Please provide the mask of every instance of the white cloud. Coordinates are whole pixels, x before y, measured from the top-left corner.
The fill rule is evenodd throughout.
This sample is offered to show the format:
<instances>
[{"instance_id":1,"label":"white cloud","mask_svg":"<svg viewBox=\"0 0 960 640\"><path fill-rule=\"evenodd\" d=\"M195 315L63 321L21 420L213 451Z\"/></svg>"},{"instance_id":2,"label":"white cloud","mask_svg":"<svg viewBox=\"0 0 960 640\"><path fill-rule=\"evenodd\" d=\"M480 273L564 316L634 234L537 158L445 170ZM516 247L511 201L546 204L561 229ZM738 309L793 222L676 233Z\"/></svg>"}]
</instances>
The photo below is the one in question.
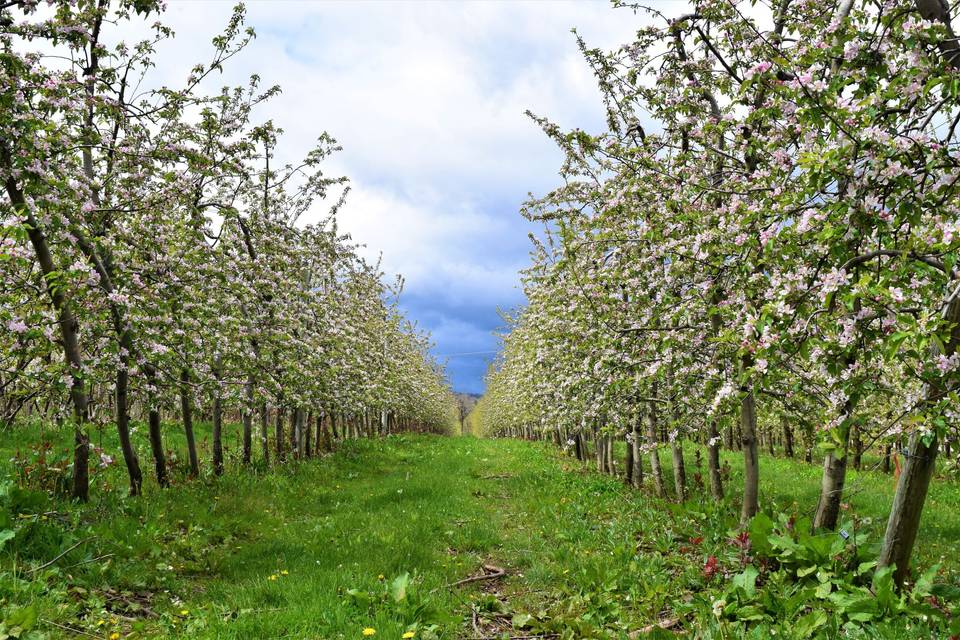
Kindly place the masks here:
<instances>
[{"instance_id":1,"label":"white cloud","mask_svg":"<svg viewBox=\"0 0 960 640\"><path fill-rule=\"evenodd\" d=\"M643 19L602 2L248 2L248 22L259 34L249 48L230 62L218 83L237 85L256 72L267 85L280 84L284 92L256 115L273 121L287 132L278 154L290 162L304 155L321 131L329 131L345 148L329 164L328 173L349 175L353 190L341 217L341 227L367 246L368 257L382 252L385 269L404 274L410 294L434 293L445 306L481 301L491 308L519 302L517 269L526 263L526 225L516 212L529 191L542 192L556 185L561 155L523 112L528 108L567 127L600 128L603 122L602 103L591 71L578 52L571 28L576 27L590 45L610 49L629 41ZM210 40L225 24L232 8L228 2L171 1L163 19L179 36L158 51L158 82L177 85L192 65L210 55ZM435 323L446 348L466 330L456 325Z\"/></svg>"}]
</instances>

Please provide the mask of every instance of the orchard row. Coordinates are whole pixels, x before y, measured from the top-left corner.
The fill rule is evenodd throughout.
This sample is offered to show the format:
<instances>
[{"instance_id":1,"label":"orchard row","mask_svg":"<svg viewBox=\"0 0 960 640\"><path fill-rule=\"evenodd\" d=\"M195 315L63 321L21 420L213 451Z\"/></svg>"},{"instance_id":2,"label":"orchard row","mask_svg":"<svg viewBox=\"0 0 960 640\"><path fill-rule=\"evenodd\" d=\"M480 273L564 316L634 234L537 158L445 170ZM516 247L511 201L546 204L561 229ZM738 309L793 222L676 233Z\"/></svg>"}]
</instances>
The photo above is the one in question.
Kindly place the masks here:
<instances>
[{"instance_id":1,"label":"orchard row","mask_svg":"<svg viewBox=\"0 0 960 640\"><path fill-rule=\"evenodd\" d=\"M600 459L609 458L611 439L626 438L633 465L649 452L655 486L665 492L655 448L672 447L678 495L684 495L682 443L691 440L707 445L711 494L724 497L718 448L735 446L743 451L742 521L745 525L759 510L760 437L794 448L794 438L823 458L822 488L812 525L817 531L837 528L848 464L865 450L902 451L903 463L878 564L895 567L898 582L905 578L939 449L957 437L960 372L960 280L956 266L960 247L960 50L946 5L924 0L782 0L769 4L698 0L689 14L668 16L630 3L619 11L644 13L649 19L634 41L609 54L580 45L598 80L607 110L607 131L594 135L535 118L565 153L562 187L526 206L525 214L546 227L523 279L529 303L511 322L477 416L489 434L553 437L582 455L586 438L597 442Z\"/></svg>"},{"instance_id":2,"label":"orchard row","mask_svg":"<svg viewBox=\"0 0 960 640\"><path fill-rule=\"evenodd\" d=\"M191 69L178 88L156 85L156 46L174 35L155 18L164 6L151 0L37 3L28 1L0 2L0 177L5 191L0 206L0 420L10 425L27 411L74 428L73 497L88 498L91 428L114 422L133 495L141 492L143 474L131 436L131 414L145 417L156 478L162 487L169 481L160 419L177 417L186 433L192 473L199 472L192 420L198 410L213 420L212 465L222 473L224 416L237 415L242 423L242 460L250 463L253 438L261 439L266 455L268 419L275 420L277 456L309 454L312 433L371 434L402 428L441 430L454 422L455 402L440 367L428 355L429 342L396 308L402 282L387 284L378 266L362 259L348 236L338 231L336 213L347 193L346 180L324 174L321 164L338 146L324 133L303 160L290 165L276 160L283 133L271 121L257 122L254 113L280 91L252 77L245 86L209 91L222 69L255 35L243 25L243 7L237 7L224 33L213 39L212 59ZM123 34L140 31L147 34L143 41L123 43Z\"/></svg>"}]
</instances>

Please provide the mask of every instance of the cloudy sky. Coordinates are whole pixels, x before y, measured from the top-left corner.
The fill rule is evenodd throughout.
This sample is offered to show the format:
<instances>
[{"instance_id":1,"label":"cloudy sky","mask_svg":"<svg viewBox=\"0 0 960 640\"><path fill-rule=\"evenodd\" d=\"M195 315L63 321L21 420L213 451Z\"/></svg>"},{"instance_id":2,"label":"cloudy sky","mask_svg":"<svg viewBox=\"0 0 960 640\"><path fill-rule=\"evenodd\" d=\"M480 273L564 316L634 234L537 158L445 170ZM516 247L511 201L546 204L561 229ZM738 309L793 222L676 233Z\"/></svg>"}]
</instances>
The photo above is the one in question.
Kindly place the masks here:
<instances>
[{"instance_id":1,"label":"cloudy sky","mask_svg":"<svg viewBox=\"0 0 960 640\"><path fill-rule=\"evenodd\" d=\"M483 374L497 344L492 332L503 325L497 311L522 305L517 273L527 262L531 227L517 212L529 193L541 194L558 184L559 151L523 113L527 108L568 128L601 129L603 121L602 105L590 70L579 55L571 29L575 27L590 45L610 49L629 41L642 18L601 1L347 2L265 0L248 2L248 22L258 32L255 42L228 66L223 83L239 83L255 72L268 84L280 84L284 92L257 116L271 119L286 131L279 154L291 161L305 153L323 130L335 137L344 148L329 164L329 173L349 176L353 189L341 217L341 227L366 246L365 255L381 259L386 272L403 274L407 284L400 302L409 316L434 336L435 354L446 360L453 387L461 391L481 392ZM170 0L164 20L178 35L157 53L167 72L183 78L185 68L208 57L211 39L229 18L231 1Z\"/></svg>"}]
</instances>

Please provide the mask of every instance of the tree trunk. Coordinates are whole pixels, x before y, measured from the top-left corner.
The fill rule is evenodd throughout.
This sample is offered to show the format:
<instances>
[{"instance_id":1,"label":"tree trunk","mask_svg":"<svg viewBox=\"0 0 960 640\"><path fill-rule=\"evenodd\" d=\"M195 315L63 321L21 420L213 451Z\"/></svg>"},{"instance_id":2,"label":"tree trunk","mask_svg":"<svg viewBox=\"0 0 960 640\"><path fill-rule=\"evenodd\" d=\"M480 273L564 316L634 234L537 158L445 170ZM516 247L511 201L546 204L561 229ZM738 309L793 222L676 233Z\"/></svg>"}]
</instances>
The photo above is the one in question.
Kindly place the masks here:
<instances>
[{"instance_id":1,"label":"tree trunk","mask_svg":"<svg viewBox=\"0 0 960 640\"><path fill-rule=\"evenodd\" d=\"M852 464L854 469L858 471L861 469L863 449L863 445L860 428L858 423L854 423L852 427L851 442L853 447Z\"/></svg>"},{"instance_id":2,"label":"tree trunk","mask_svg":"<svg viewBox=\"0 0 960 640\"><path fill-rule=\"evenodd\" d=\"M842 500L851 434L853 426L852 415L854 404L854 400L848 396L842 409L839 429L841 448L837 450L829 450L825 456L821 484L821 490L816 513L813 522L814 530L820 529L835 530L839 519L840 507ZM848 365L853 361L847 358Z\"/></svg>"},{"instance_id":3,"label":"tree trunk","mask_svg":"<svg viewBox=\"0 0 960 640\"><path fill-rule=\"evenodd\" d=\"M304 457L309 458L311 455L311 448L312 440L311 436L312 432L313 415L313 411L306 412L306 418L304 423L303 440L304 448L303 446Z\"/></svg>"},{"instance_id":4,"label":"tree trunk","mask_svg":"<svg viewBox=\"0 0 960 640\"><path fill-rule=\"evenodd\" d=\"M788 418L784 415L781 419L781 423L783 431L784 443L785 456L789 458L794 458L794 439L793 431Z\"/></svg>"},{"instance_id":5,"label":"tree trunk","mask_svg":"<svg viewBox=\"0 0 960 640\"><path fill-rule=\"evenodd\" d=\"M130 485L130 496L139 496L142 491L142 476L138 459L131 443L129 427L128 400L129 373L127 360L125 356L121 356L121 364L116 373L115 398L115 408L118 432L121 449L127 469Z\"/></svg>"},{"instance_id":6,"label":"tree trunk","mask_svg":"<svg viewBox=\"0 0 960 640\"><path fill-rule=\"evenodd\" d=\"M248 377L245 387L246 403L243 408L242 419L242 460L243 464L250 464L252 455L252 433L254 390L254 381L252 375Z\"/></svg>"},{"instance_id":7,"label":"tree trunk","mask_svg":"<svg viewBox=\"0 0 960 640\"><path fill-rule=\"evenodd\" d=\"M682 502L686 501L687 495L685 467L683 457L682 442L678 434L671 442L672 464L676 497L678 502Z\"/></svg>"},{"instance_id":8,"label":"tree trunk","mask_svg":"<svg viewBox=\"0 0 960 640\"><path fill-rule=\"evenodd\" d=\"M656 406L651 401L647 416L647 439L650 450L649 458L650 456L651 475L653 476L656 495L661 498L666 498L667 494L662 469L660 465L657 432Z\"/></svg>"},{"instance_id":9,"label":"tree trunk","mask_svg":"<svg viewBox=\"0 0 960 640\"><path fill-rule=\"evenodd\" d=\"M157 404L156 391L152 390L148 397L149 406L148 411L148 431L152 454L154 459L157 482L160 487L168 487L168 482L165 456L162 441L160 409ZM146 365L145 372L149 386L154 388L156 380L156 370L150 365Z\"/></svg>"},{"instance_id":10,"label":"tree trunk","mask_svg":"<svg viewBox=\"0 0 960 640\"><path fill-rule=\"evenodd\" d=\"M611 475L616 475L616 467L613 453L614 445L614 437L608 434L605 438L605 448L606 472Z\"/></svg>"},{"instance_id":11,"label":"tree trunk","mask_svg":"<svg viewBox=\"0 0 960 640\"><path fill-rule=\"evenodd\" d=\"M222 440L222 415L223 411L222 404L222 396L219 384L219 379L217 379L213 402L213 426L212 430L213 450L213 456L212 460L214 469L214 473L218 476L223 474L224 466Z\"/></svg>"},{"instance_id":12,"label":"tree trunk","mask_svg":"<svg viewBox=\"0 0 960 640\"><path fill-rule=\"evenodd\" d=\"M333 450L333 437L332 428L335 414L331 412L325 415L325 419L323 421L323 428L324 450L328 452Z\"/></svg>"},{"instance_id":13,"label":"tree trunk","mask_svg":"<svg viewBox=\"0 0 960 640\"><path fill-rule=\"evenodd\" d=\"M718 432L716 419L711 418L708 423L708 438L707 447L708 473L710 478L711 494L714 499L718 501L722 501L724 497L724 493L720 468L720 459L719 455L720 439Z\"/></svg>"},{"instance_id":14,"label":"tree trunk","mask_svg":"<svg viewBox=\"0 0 960 640\"><path fill-rule=\"evenodd\" d=\"M301 419L302 409L298 408L294 408L291 413L290 418L290 427L289 434L291 449L291 456L295 459L302 457L301 440Z\"/></svg>"},{"instance_id":15,"label":"tree trunk","mask_svg":"<svg viewBox=\"0 0 960 640\"><path fill-rule=\"evenodd\" d=\"M148 426L150 443L155 465L155 471L158 484L161 487L167 487L169 484L167 477L165 455L163 450L161 428L161 418L159 408L154 406L149 409L148 418Z\"/></svg>"},{"instance_id":16,"label":"tree trunk","mask_svg":"<svg viewBox=\"0 0 960 640\"><path fill-rule=\"evenodd\" d=\"M843 489L845 482L845 475L847 460L847 453L845 449L839 456L833 451L829 451L824 458L824 464L821 482L821 490L817 508L813 523L814 530L822 529L835 530L838 522Z\"/></svg>"},{"instance_id":17,"label":"tree trunk","mask_svg":"<svg viewBox=\"0 0 960 640\"><path fill-rule=\"evenodd\" d=\"M635 459L634 454L634 450L631 442L633 437L626 437L626 450L625 469L624 482L629 486L633 486L634 462Z\"/></svg>"},{"instance_id":18,"label":"tree trunk","mask_svg":"<svg viewBox=\"0 0 960 640\"><path fill-rule=\"evenodd\" d=\"M190 381L190 374L187 368L181 370L179 395L181 404L181 414L188 452L188 456L191 477L199 477L199 466L195 441L192 418L192 409L191 396L189 387Z\"/></svg>"},{"instance_id":19,"label":"tree trunk","mask_svg":"<svg viewBox=\"0 0 960 640\"><path fill-rule=\"evenodd\" d=\"M284 430L283 426L284 422L284 411L282 408L278 407L276 411L275 424L275 437L276 457L279 463L285 461L284 442Z\"/></svg>"},{"instance_id":20,"label":"tree trunk","mask_svg":"<svg viewBox=\"0 0 960 640\"><path fill-rule=\"evenodd\" d=\"M89 439L86 432L86 426L89 421L89 403L83 378L83 357L79 345L79 326L62 288L57 286L52 274L57 272L46 237L27 203L19 185L9 172L12 162L10 151L3 143L0 147L0 160L8 175L5 186L12 207L26 221L27 232L43 277L46 290L56 314L63 347L64 358L70 377L70 394L74 416L74 457L71 494L74 499L85 502L89 499Z\"/></svg>"},{"instance_id":21,"label":"tree trunk","mask_svg":"<svg viewBox=\"0 0 960 640\"><path fill-rule=\"evenodd\" d=\"M270 461L269 440L269 411L267 403L263 402L261 406L260 419L260 438L265 465L269 465Z\"/></svg>"},{"instance_id":22,"label":"tree trunk","mask_svg":"<svg viewBox=\"0 0 960 640\"><path fill-rule=\"evenodd\" d=\"M641 443L642 431L640 421L642 416L638 413L635 417L632 428L632 440L630 445L633 455L634 465L632 479L632 485L637 488L641 488L643 481L643 467L641 449Z\"/></svg>"},{"instance_id":23,"label":"tree trunk","mask_svg":"<svg viewBox=\"0 0 960 640\"><path fill-rule=\"evenodd\" d=\"M756 434L757 421L754 391L752 383L740 390L744 393L741 403L740 421L741 437L740 441L744 457L744 476L743 499L741 514L741 525L745 525L759 510L759 469Z\"/></svg>"},{"instance_id":24,"label":"tree trunk","mask_svg":"<svg viewBox=\"0 0 960 640\"><path fill-rule=\"evenodd\" d=\"M938 438L935 430L926 444L918 431L914 431L910 438L905 464L898 482L879 559L879 566L895 565L895 580L899 586L909 574L909 565L930 481L934 472L938 446ZM943 310L943 319L951 329L949 337L944 343L943 356L952 357L960 344L960 284L950 283L957 288L950 292ZM933 403L938 400L942 392L938 385L929 384L926 389L927 402ZM931 358L935 360L942 354L935 343L931 349Z\"/></svg>"}]
</instances>

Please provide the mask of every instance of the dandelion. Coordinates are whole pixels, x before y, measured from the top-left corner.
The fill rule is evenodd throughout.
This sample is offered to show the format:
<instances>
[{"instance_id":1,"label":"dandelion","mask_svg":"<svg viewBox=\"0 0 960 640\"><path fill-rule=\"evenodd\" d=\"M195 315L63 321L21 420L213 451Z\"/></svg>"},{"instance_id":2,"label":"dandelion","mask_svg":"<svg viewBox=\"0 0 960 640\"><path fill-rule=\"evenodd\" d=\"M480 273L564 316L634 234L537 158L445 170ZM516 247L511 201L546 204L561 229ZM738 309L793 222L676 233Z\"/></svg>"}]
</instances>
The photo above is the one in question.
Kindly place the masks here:
<instances>
[{"instance_id":1,"label":"dandelion","mask_svg":"<svg viewBox=\"0 0 960 640\"><path fill-rule=\"evenodd\" d=\"M280 574L284 576L285 576L289 575L289 571L284 569L285 570L281 570Z\"/></svg>"},{"instance_id":2,"label":"dandelion","mask_svg":"<svg viewBox=\"0 0 960 640\"><path fill-rule=\"evenodd\" d=\"M369 628L364 628L362 631L362 635L366 637L368 637L372 636L376 634L376 630L368 627Z\"/></svg>"},{"instance_id":3,"label":"dandelion","mask_svg":"<svg viewBox=\"0 0 960 640\"><path fill-rule=\"evenodd\" d=\"M186 609L182 609L180 612L180 615L183 616L188 616L190 612Z\"/></svg>"},{"instance_id":4,"label":"dandelion","mask_svg":"<svg viewBox=\"0 0 960 640\"><path fill-rule=\"evenodd\" d=\"M275 574L271 574L268 578L268 580L272 581L276 581L278 578L279 577Z\"/></svg>"},{"instance_id":5,"label":"dandelion","mask_svg":"<svg viewBox=\"0 0 960 640\"><path fill-rule=\"evenodd\" d=\"M722 616L723 610L727 604L725 600L720 599L713 602L712 609L713 615L718 618Z\"/></svg>"},{"instance_id":6,"label":"dandelion","mask_svg":"<svg viewBox=\"0 0 960 640\"><path fill-rule=\"evenodd\" d=\"M403 639L408 640L414 637L416 633L412 631L408 631L401 635Z\"/></svg>"},{"instance_id":7,"label":"dandelion","mask_svg":"<svg viewBox=\"0 0 960 640\"><path fill-rule=\"evenodd\" d=\"M121 636L119 632L114 632L109 635L110 640L118 640Z\"/></svg>"}]
</instances>

